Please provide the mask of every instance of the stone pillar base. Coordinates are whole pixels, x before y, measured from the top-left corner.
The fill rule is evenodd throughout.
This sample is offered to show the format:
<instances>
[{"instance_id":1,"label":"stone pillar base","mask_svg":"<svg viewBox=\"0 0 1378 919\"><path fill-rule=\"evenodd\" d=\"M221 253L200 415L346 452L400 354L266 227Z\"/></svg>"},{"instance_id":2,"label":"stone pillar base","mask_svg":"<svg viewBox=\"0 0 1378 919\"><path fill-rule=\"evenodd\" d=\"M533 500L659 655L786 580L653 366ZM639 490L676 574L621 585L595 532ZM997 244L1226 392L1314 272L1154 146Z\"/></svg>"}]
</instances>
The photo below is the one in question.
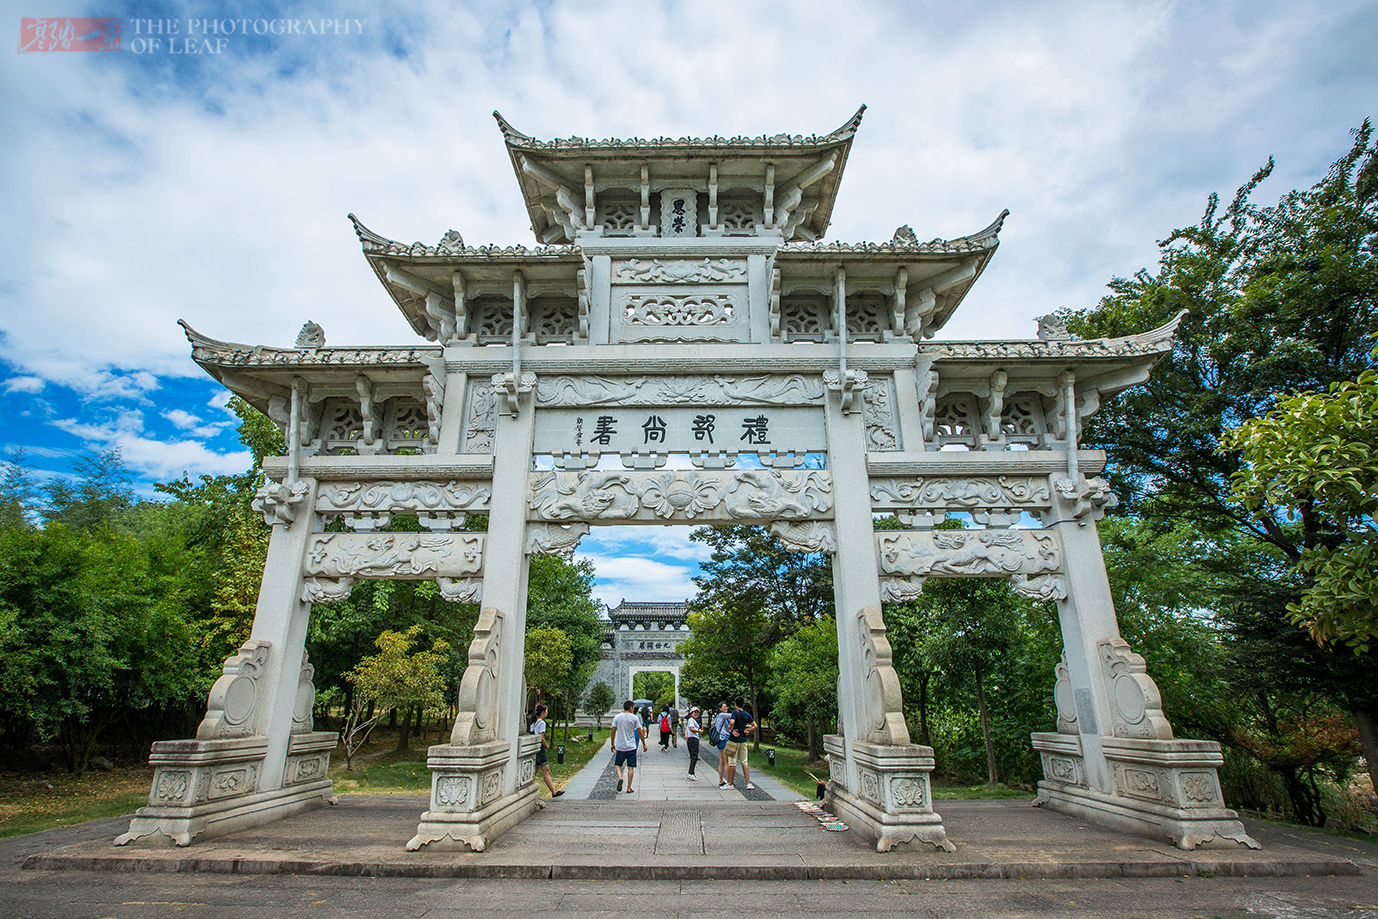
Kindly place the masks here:
<instances>
[{"instance_id":1,"label":"stone pillar base","mask_svg":"<svg viewBox=\"0 0 1378 919\"><path fill-rule=\"evenodd\" d=\"M268 743L267 737L255 736L218 740L181 740L154 743L150 761L155 770L148 806L139 809L130 824L130 830L115 839L115 845L189 845L194 837L217 835L258 825L336 802L328 775L330 755L338 740L334 732L311 732L291 735L283 788L259 792L258 784Z\"/></svg>"},{"instance_id":2,"label":"stone pillar base","mask_svg":"<svg viewBox=\"0 0 1378 919\"><path fill-rule=\"evenodd\" d=\"M515 792L504 794L505 778L510 758L511 742L501 741L472 746L435 745L428 750L428 764L433 776L430 809L423 814L415 836L406 845L408 852L424 847L442 851L464 850L482 851L493 841L539 808L539 790L534 781L534 756L540 739L528 735L520 737Z\"/></svg>"},{"instance_id":3,"label":"stone pillar base","mask_svg":"<svg viewBox=\"0 0 1378 919\"><path fill-rule=\"evenodd\" d=\"M919 745L883 745L853 742L851 752L856 759L860 787L854 792L846 787L846 743L840 735L826 735L823 742L830 762L830 776L824 806L848 824L851 829L876 846L877 852L886 852L898 845L913 842L926 843L952 853L957 849L948 839L940 817L932 808L929 776L934 767L933 749Z\"/></svg>"},{"instance_id":4,"label":"stone pillar base","mask_svg":"<svg viewBox=\"0 0 1378 919\"><path fill-rule=\"evenodd\" d=\"M1040 752L1045 776L1034 804L1097 824L1152 838L1165 838L1182 850L1243 846L1256 849L1262 847L1247 834L1236 813L1224 806L1216 768L1222 761L1218 744L1210 741L1102 738L1104 753L1116 786L1112 795L1087 787L1079 735L1059 733L1034 733L1032 746Z\"/></svg>"}]
</instances>

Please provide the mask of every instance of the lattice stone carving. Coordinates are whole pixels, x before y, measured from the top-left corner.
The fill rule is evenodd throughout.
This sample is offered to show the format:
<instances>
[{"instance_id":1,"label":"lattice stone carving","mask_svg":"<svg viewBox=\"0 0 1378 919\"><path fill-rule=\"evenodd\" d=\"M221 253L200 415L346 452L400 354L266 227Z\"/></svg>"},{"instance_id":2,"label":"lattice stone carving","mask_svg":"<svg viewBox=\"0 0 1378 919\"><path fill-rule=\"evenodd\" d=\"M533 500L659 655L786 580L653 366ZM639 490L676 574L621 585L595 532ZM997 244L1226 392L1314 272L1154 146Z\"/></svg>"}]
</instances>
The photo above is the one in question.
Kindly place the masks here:
<instances>
[{"instance_id":1,"label":"lattice stone carving","mask_svg":"<svg viewBox=\"0 0 1378 919\"><path fill-rule=\"evenodd\" d=\"M828 306L824 298L813 296L786 296L781 299L780 311L781 335L786 341L823 341L831 324L828 318Z\"/></svg>"},{"instance_id":2,"label":"lattice stone carving","mask_svg":"<svg viewBox=\"0 0 1378 919\"><path fill-rule=\"evenodd\" d=\"M602 216L600 222L603 228L605 236L632 236L637 225L639 214L639 207L634 201L612 200L604 203L602 207Z\"/></svg>"},{"instance_id":3,"label":"lattice stone carving","mask_svg":"<svg viewBox=\"0 0 1378 919\"><path fill-rule=\"evenodd\" d=\"M1024 394L1005 400L1001 414L1000 429L1007 443L1018 443L1034 446L1042 445L1046 432L1042 408L1042 399L1037 395Z\"/></svg>"},{"instance_id":4,"label":"lattice stone carving","mask_svg":"<svg viewBox=\"0 0 1378 919\"><path fill-rule=\"evenodd\" d=\"M481 297L474 300L472 307L477 338L480 344L499 343L511 342L513 328L512 303L510 299L494 297Z\"/></svg>"},{"instance_id":5,"label":"lattice stone carving","mask_svg":"<svg viewBox=\"0 0 1378 919\"><path fill-rule=\"evenodd\" d=\"M321 452L327 455L340 455L357 453L359 445L363 437L364 421L358 401L333 397L325 400L321 412Z\"/></svg>"},{"instance_id":6,"label":"lattice stone carving","mask_svg":"<svg viewBox=\"0 0 1378 919\"><path fill-rule=\"evenodd\" d=\"M758 220L758 207L755 201L748 200L726 200L719 205L719 219L725 235L754 235Z\"/></svg>"},{"instance_id":7,"label":"lattice stone carving","mask_svg":"<svg viewBox=\"0 0 1378 919\"><path fill-rule=\"evenodd\" d=\"M530 328L535 335L538 344L557 342L571 343L578 337L579 325L579 306L577 298L568 297L542 296L531 301L530 306L531 313Z\"/></svg>"},{"instance_id":8,"label":"lattice stone carving","mask_svg":"<svg viewBox=\"0 0 1378 919\"><path fill-rule=\"evenodd\" d=\"M934 429L935 437L939 445L958 444L973 449L977 446L979 426L978 419L973 397L968 394L953 394L937 400L934 415Z\"/></svg>"},{"instance_id":9,"label":"lattice stone carving","mask_svg":"<svg viewBox=\"0 0 1378 919\"><path fill-rule=\"evenodd\" d=\"M468 663L458 691L456 715L451 738L451 745L466 746L487 743L496 739L498 694L497 687L499 656L503 636L504 614L496 608L486 607L481 610L468 653Z\"/></svg>"},{"instance_id":10,"label":"lattice stone carving","mask_svg":"<svg viewBox=\"0 0 1378 919\"><path fill-rule=\"evenodd\" d=\"M846 303L848 334L850 340L871 341L879 341L882 337L882 333L889 325L886 316L888 305L886 298L874 293L848 295Z\"/></svg>"},{"instance_id":11,"label":"lattice stone carving","mask_svg":"<svg viewBox=\"0 0 1378 919\"><path fill-rule=\"evenodd\" d=\"M383 436L386 452L393 453L400 449L426 450L431 447L430 430L430 419L425 403L418 400L404 397L399 397L389 400L388 409L385 416L388 420Z\"/></svg>"},{"instance_id":12,"label":"lattice stone carving","mask_svg":"<svg viewBox=\"0 0 1378 919\"><path fill-rule=\"evenodd\" d=\"M206 714L197 729L197 740L210 740L250 736L256 733L254 721L258 698L258 682L271 655L271 642L250 639L243 644L238 652L225 661L221 677L214 684L209 694Z\"/></svg>"}]
</instances>

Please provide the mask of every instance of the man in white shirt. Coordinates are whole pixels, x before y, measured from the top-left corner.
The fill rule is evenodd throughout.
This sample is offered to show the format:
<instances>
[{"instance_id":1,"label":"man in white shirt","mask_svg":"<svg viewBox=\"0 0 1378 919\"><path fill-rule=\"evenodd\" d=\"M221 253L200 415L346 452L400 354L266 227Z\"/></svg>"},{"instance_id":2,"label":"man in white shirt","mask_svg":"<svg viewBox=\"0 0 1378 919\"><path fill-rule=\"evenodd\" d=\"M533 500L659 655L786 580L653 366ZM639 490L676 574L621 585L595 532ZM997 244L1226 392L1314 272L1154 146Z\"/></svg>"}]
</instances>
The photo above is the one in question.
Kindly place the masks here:
<instances>
[{"instance_id":1,"label":"man in white shirt","mask_svg":"<svg viewBox=\"0 0 1378 919\"><path fill-rule=\"evenodd\" d=\"M625 785L627 794L633 793L632 781L637 763L637 748L639 744L643 751L647 749L645 741L646 732L641 720L633 711L633 701L624 701L623 712L613 718L610 745L614 753L614 767L618 777L617 789L620 793L624 788L623 768L626 767Z\"/></svg>"}]
</instances>

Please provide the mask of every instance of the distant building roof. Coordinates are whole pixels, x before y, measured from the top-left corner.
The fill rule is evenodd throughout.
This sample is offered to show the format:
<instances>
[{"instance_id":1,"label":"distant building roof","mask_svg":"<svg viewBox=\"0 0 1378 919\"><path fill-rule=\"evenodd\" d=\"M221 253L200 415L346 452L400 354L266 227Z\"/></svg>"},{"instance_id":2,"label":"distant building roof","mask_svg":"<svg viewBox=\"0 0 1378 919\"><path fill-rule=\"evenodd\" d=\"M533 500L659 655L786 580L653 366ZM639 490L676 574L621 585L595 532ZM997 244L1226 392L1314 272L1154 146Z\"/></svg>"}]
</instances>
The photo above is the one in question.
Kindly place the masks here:
<instances>
[{"instance_id":1,"label":"distant building roof","mask_svg":"<svg viewBox=\"0 0 1378 919\"><path fill-rule=\"evenodd\" d=\"M611 622L617 625L683 625L687 620L688 602L632 602L622 601L617 608L608 607L608 615Z\"/></svg>"}]
</instances>

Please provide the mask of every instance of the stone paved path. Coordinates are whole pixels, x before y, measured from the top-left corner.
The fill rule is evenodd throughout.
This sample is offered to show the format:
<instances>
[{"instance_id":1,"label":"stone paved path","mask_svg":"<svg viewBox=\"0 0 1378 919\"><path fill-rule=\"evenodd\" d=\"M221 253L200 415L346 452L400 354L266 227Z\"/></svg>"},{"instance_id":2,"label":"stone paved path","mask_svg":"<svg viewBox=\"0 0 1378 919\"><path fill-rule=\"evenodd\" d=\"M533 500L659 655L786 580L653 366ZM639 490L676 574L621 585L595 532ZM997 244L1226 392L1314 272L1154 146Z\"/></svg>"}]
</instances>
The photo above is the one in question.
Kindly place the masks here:
<instances>
[{"instance_id":1,"label":"stone paved path","mask_svg":"<svg viewBox=\"0 0 1378 919\"><path fill-rule=\"evenodd\" d=\"M605 748L592 758L587 766L564 786L565 794L562 799L635 802L678 801L693 804L738 803L745 801L798 801L802 797L758 769L751 770L753 789L748 789L739 769L734 789L718 789L716 768L717 750L704 744L700 748L709 755L706 763L702 755L696 768L697 780L692 781L687 778L688 752L682 739L679 746L662 752L657 743L651 743L647 751L638 751L638 765L633 781L633 794L617 793L612 753ZM758 752L753 751L752 757L765 761L765 747Z\"/></svg>"}]
</instances>

